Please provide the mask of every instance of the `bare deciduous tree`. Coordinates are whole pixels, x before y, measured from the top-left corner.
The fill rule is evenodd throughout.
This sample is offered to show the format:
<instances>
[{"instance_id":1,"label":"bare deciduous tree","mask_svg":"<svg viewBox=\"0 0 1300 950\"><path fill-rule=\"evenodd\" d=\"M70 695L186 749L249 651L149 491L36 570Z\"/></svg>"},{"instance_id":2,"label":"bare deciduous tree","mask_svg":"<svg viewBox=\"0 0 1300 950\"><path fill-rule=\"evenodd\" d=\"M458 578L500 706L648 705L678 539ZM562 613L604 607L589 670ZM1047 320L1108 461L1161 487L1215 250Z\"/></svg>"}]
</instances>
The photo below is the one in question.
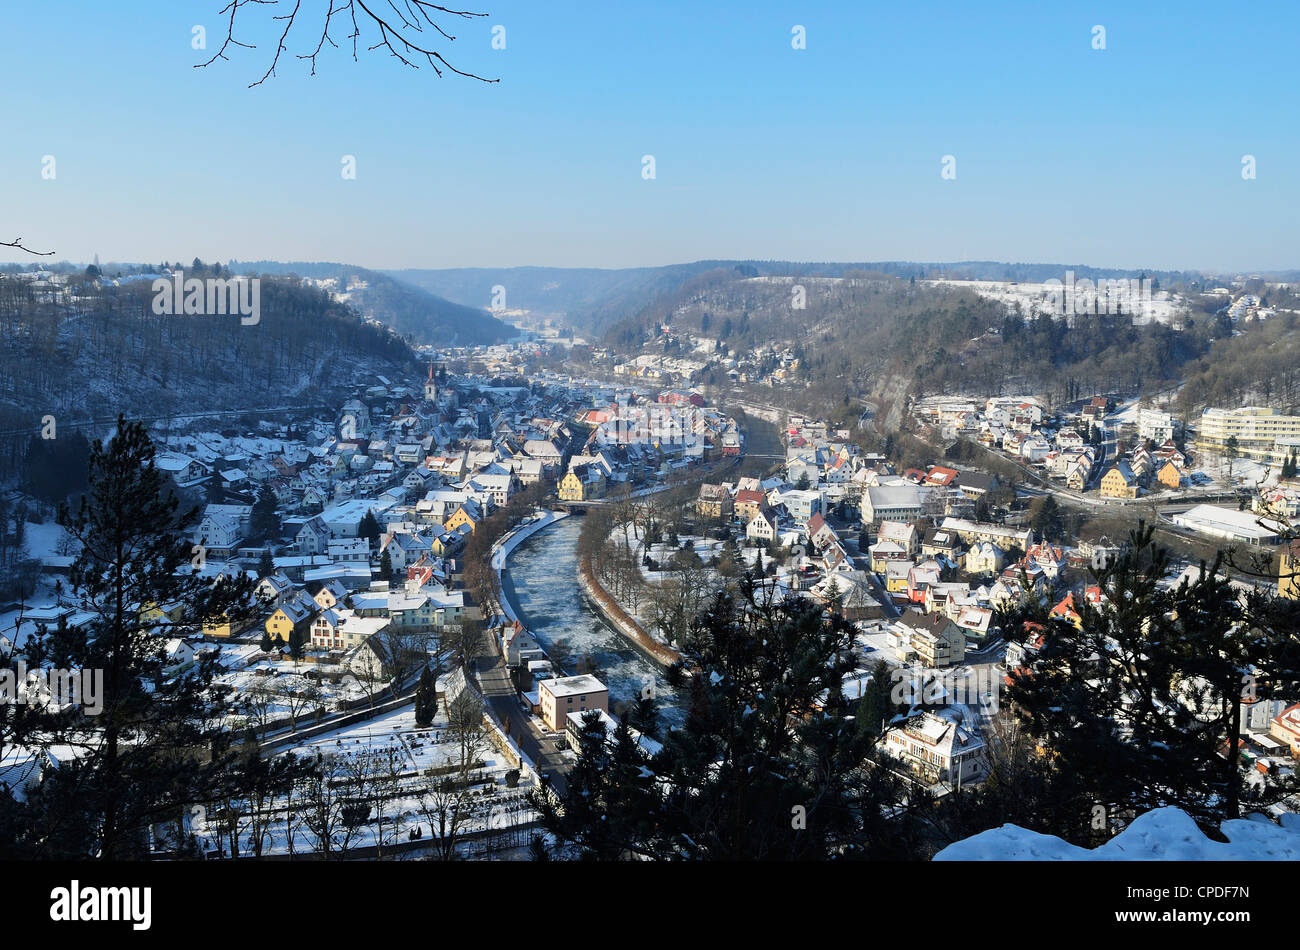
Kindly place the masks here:
<instances>
[{"instance_id":1,"label":"bare deciduous tree","mask_svg":"<svg viewBox=\"0 0 1300 950\"><path fill-rule=\"evenodd\" d=\"M286 708L289 714L291 730L296 730L297 717L307 710L320 707L322 702L320 686L312 681L304 685L294 684L286 677L277 683L275 693L277 702Z\"/></svg>"},{"instance_id":2,"label":"bare deciduous tree","mask_svg":"<svg viewBox=\"0 0 1300 950\"><path fill-rule=\"evenodd\" d=\"M261 78L250 84L251 89L275 75L281 55L287 51L285 42L301 18L319 15L320 32L307 52L295 54L297 59L310 62L310 75L315 75L317 59L327 45L339 49L337 39L351 44L353 61L358 61L364 29L375 42L363 47L369 52L384 49L405 66L418 70L422 58L440 78L445 71L484 82L499 82L453 66L434 46L438 43L456 40L438 21L481 18L488 14L454 9L422 0L384 0L388 9L383 9L377 0L327 0L314 4L309 0L292 0L292 7L287 13L270 16L278 28L282 24L270 64ZM195 68L207 67L219 59L228 60L227 51L233 46L254 50L257 45L236 39L236 21L246 22L240 13L248 7L277 6L279 0L230 0L218 13L226 19L226 38L215 54Z\"/></svg>"},{"instance_id":3,"label":"bare deciduous tree","mask_svg":"<svg viewBox=\"0 0 1300 950\"><path fill-rule=\"evenodd\" d=\"M346 852L355 833L355 827L344 820L344 809L351 803L345 787L336 781L340 763L337 756L318 754L315 769L307 775L299 787L299 799L302 809L302 820L314 849L327 860L334 854Z\"/></svg>"},{"instance_id":4,"label":"bare deciduous tree","mask_svg":"<svg viewBox=\"0 0 1300 950\"><path fill-rule=\"evenodd\" d=\"M255 683L244 692L241 703L242 710L246 713L261 733L261 738L264 742L273 709L280 697L280 692L276 688L264 683Z\"/></svg>"},{"instance_id":5,"label":"bare deciduous tree","mask_svg":"<svg viewBox=\"0 0 1300 950\"><path fill-rule=\"evenodd\" d=\"M343 770L353 803L364 805L373 811L373 823L375 828L376 858L382 860L385 835L386 811L398 788L403 759L400 749L390 745L387 749L369 750L346 757L343 761ZM394 837L390 835L387 840L391 842Z\"/></svg>"},{"instance_id":6,"label":"bare deciduous tree","mask_svg":"<svg viewBox=\"0 0 1300 950\"><path fill-rule=\"evenodd\" d=\"M434 837L433 854L440 861L454 858L457 839L473 811L470 783L471 774L478 765L487 743L482 704L467 691L457 698L448 709L448 735L456 744L455 758L447 764L454 766L450 773L433 778L429 787L420 796L420 810L429 823Z\"/></svg>"}]
</instances>

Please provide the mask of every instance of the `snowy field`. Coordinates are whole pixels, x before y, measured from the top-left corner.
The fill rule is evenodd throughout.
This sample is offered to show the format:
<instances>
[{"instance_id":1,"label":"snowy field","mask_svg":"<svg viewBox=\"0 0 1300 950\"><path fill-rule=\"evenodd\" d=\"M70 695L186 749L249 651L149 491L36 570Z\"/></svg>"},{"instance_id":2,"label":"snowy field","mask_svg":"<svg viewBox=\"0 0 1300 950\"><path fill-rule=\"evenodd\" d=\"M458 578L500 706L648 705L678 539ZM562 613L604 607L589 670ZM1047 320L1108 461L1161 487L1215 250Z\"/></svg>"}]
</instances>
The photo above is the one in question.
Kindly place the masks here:
<instances>
[{"instance_id":1,"label":"snowy field","mask_svg":"<svg viewBox=\"0 0 1300 950\"><path fill-rule=\"evenodd\" d=\"M333 817L330 849L335 852L408 843L416 838L431 840L448 806L448 799L430 793L435 782L458 767L460 751L441 706L430 728L416 726L413 707L385 715L364 723L330 731L289 751L303 757L323 756L334 786L329 812ZM488 740L476 744L468 787L459 795L459 835L477 835L489 829L503 834L506 844L527 844L510 834L536 816L525 798L532 787L528 775L521 776L515 789L508 786L506 777L513 767ZM275 801L267 810L262 853L304 853L321 850L323 829L321 796L298 792L293 799ZM230 833L220 817L201 811L194 816L192 828L205 851L215 848L219 839L228 854ZM341 820L343 802L362 802L370 805L369 818L350 826ZM237 833L242 854L252 851L254 828L251 817L245 816ZM373 776L377 769L384 774L377 782ZM461 849L482 846L467 842Z\"/></svg>"},{"instance_id":2,"label":"snowy field","mask_svg":"<svg viewBox=\"0 0 1300 950\"><path fill-rule=\"evenodd\" d=\"M257 727L264 722L273 722L289 716L291 712L287 699L292 692L307 697L314 688L319 694L311 699L303 698L297 701L295 713L299 726L311 720L317 707L329 712L338 709L340 703L361 699L368 695L366 688L355 676L347 673L337 685L323 678L324 673L338 671L338 667L313 664L296 664L291 660L261 660L247 667L249 658L261 655L260 648L253 645L225 644L222 648L222 661L229 671L217 677L214 681L232 686L235 690L234 701L237 706L255 697L255 706L243 708L243 714L229 720L232 728ZM318 682L304 675L311 670L322 672L322 680ZM374 689L377 694L384 689L384 685L376 683Z\"/></svg>"},{"instance_id":3,"label":"snowy field","mask_svg":"<svg viewBox=\"0 0 1300 950\"><path fill-rule=\"evenodd\" d=\"M1063 287L1051 287L1047 283L975 280L927 279L925 283L935 286L960 287L970 290L982 297L995 301L1010 310L1020 306L1027 315L1037 310L1047 311L1052 301L1051 293L1063 295ZM1138 321L1179 324L1188 309L1182 300L1162 290L1152 290L1149 301L1143 301L1145 312ZM1057 279L1064 284L1067 275L1063 272ZM1105 307L1104 301L1098 305L1098 310Z\"/></svg>"}]
</instances>

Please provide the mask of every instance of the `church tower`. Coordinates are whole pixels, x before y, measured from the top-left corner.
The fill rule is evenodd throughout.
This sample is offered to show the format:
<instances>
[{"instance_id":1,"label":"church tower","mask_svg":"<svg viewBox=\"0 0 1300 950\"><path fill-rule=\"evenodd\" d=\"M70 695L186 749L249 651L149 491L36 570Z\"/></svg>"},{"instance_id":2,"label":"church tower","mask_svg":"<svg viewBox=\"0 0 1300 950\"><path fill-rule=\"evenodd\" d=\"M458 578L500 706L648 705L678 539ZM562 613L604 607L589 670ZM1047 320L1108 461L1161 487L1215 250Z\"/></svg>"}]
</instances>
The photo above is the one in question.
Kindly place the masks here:
<instances>
[{"instance_id":1,"label":"church tower","mask_svg":"<svg viewBox=\"0 0 1300 950\"><path fill-rule=\"evenodd\" d=\"M436 401L437 395L437 389L433 373L433 364L431 360L429 367L429 371L428 378L424 387L424 392L425 400L431 402Z\"/></svg>"}]
</instances>

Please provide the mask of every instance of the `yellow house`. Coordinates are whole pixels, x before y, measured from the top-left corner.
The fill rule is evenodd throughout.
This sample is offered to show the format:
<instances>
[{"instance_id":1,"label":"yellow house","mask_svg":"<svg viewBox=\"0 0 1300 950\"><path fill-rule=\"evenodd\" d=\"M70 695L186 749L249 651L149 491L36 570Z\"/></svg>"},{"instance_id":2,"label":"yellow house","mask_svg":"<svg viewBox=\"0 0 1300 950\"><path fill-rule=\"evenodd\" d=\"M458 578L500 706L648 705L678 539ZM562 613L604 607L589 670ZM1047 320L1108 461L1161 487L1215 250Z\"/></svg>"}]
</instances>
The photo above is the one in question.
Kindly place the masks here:
<instances>
[{"instance_id":1,"label":"yellow house","mask_svg":"<svg viewBox=\"0 0 1300 950\"><path fill-rule=\"evenodd\" d=\"M449 532L453 532L463 525L468 525L472 533L480 517L476 509L471 512L467 505L463 504L444 522L444 528Z\"/></svg>"},{"instance_id":2,"label":"yellow house","mask_svg":"<svg viewBox=\"0 0 1300 950\"><path fill-rule=\"evenodd\" d=\"M574 467L561 479L558 490L559 498L563 501L582 501L601 496L605 487L605 477L599 468L587 465L579 465Z\"/></svg>"},{"instance_id":3,"label":"yellow house","mask_svg":"<svg viewBox=\"0 0 1300 950\"><path fill-rule=\"evenodd\" d=\"M295 627L300 627L304 635L304 643L310 636L311 621L318 611L318 604L304 591L298 591L292 599L279 606L265 622L265 629L272 638L288 643Z\"/></svg>"},{"instance_id":4,"label":"yellow house","mask_svg":"<svg viewBox=\"0 0 1300 950\"><path fill-rule=\"evenodd\" d=\"M559 498L564 501L579 501L584 500L583 496L584 486L582 482L572 470L561 479L558 490Z\"/></svg>"},{"instance_id":5,"label":"yellow house","mask_svg":"<svg viewBox=\"0 0 1300 950\"><path fill-rule=\"evenodd\" d=\"M1138 480L1126 462L1120 461L1102 476L1100 487L1100 493L1102 497L1125 499L1135 499L1138 494Z\"/></svg>"},{"instance_id":6,"label":"yellow house","mask_svg":"<svg viewBox=\"0 0 1300 950\"><path fill-rule=\"evenodd\" d=\"M179 601L172 604L161 606L151 602L140 611L140 622L145 623L172 624L180 622L185 614L185 606L183 602Z\"/></svg>"},{"instance_id":7,"label":"yellow house","mask_svg":"<svg viewBox=\"0 0 1300 950\"><path fill-rule=\"evenodd\" d=\"M1162 484L1172 488L1180 488L1185 484L1186 474L1174 461L1168 460L1160 469L1157 474L1157 480Z\"/></svg>"},{"instance_id":8,"label":"yellow house","mask_svg":"<svg viewBox=\"0 0 1300 950\"><path fill-rule=\"evenodd\" d=\"M206 623L202 625L201 631L204 636L227 638L246 631L255 625L257 618L245 618L237 622L232 622L227 615L222 620L211 623Z\"/></svg>"},{"instance_id":9,"label":"yellow house","mask_svg":"<svg viewBox=\"0 0 1300 950\"><path fill-rule=\"evenodd\" d=\"M886 562L886 591L891 594L908 594L909 573L913 565L910 560L891 560Z\"/></svg>"}]
</instances>

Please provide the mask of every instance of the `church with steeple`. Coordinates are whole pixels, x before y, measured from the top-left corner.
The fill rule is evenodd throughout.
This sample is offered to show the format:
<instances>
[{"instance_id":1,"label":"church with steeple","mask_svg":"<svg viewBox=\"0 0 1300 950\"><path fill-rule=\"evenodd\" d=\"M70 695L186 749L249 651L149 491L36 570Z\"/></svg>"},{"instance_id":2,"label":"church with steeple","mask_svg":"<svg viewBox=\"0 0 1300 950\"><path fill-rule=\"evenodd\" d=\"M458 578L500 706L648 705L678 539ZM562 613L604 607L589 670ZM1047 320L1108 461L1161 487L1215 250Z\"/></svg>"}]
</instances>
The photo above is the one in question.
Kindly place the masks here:
<instances>
[{"instance_id":1,"label":"church with steeple","mask_svg":"<svg viewBox=\"0 0 1300 950\"><path fill-rule=\"evenodd\" d=\"M437 400L437 387L434 378L433 362L430 360L429 367L428 378L424 387L424 396L426 401L433 402Z\"/></svg>"}]
</instances>

